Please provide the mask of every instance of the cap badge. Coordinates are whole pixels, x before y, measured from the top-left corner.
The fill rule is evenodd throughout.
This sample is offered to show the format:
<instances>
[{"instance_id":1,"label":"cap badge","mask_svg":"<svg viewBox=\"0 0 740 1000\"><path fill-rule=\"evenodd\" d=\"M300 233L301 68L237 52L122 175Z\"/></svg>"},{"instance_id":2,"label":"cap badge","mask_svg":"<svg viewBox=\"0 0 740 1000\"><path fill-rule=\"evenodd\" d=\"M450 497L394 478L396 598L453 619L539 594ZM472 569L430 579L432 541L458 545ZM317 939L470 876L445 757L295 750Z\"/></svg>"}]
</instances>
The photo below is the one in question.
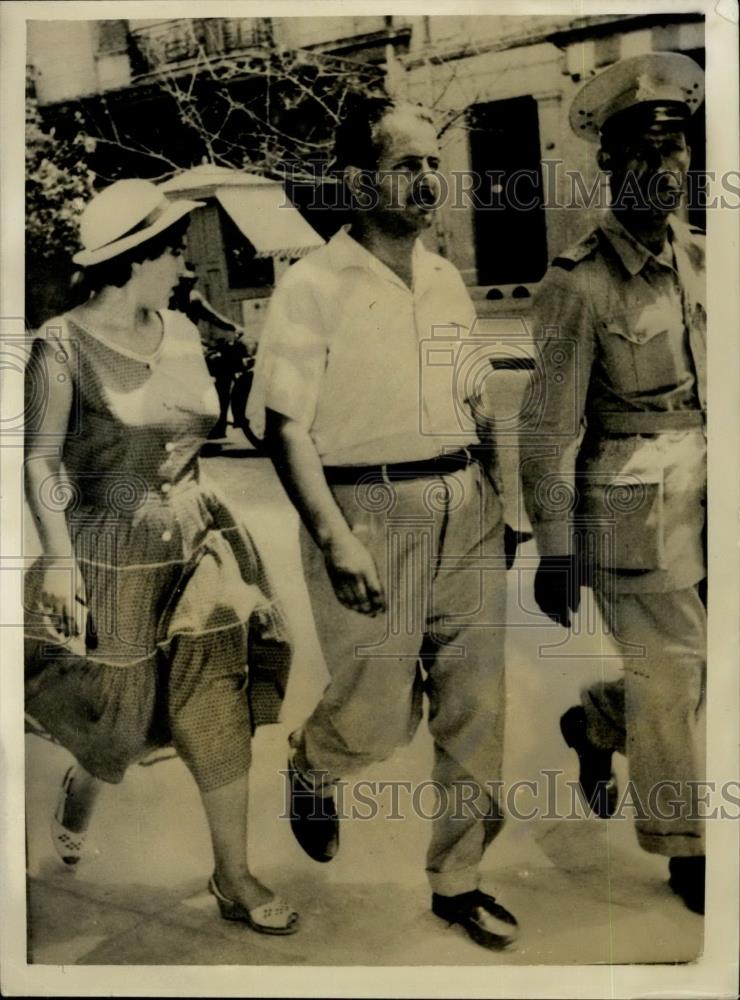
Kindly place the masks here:
<instances>
[{"instance_id":1,"label":"cap badge","mask_svg":"<svg viewBox=\"0 0 740 1000\"><path fill-rule=\"evenodd\" d=\"M637 102L653 101L657 96L657 91L655 87L655 83L648 73L643 73L637 79L638 88L635 97Z\"/></svg>"}]
</instances>

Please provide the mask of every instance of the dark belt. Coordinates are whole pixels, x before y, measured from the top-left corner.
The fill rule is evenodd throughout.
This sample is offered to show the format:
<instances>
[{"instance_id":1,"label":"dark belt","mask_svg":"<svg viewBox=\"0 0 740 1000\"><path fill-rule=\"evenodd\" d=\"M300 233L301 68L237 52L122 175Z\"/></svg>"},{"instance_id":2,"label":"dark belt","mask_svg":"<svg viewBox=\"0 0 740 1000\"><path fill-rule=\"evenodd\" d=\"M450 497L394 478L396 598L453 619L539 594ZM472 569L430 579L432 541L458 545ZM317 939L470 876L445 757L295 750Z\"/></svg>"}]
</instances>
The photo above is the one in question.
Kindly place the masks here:
<instances>
[{"instance_id":1,"label":"dark belt","mask_svg":"<svg viewBox=\"0 0 740 1000\"><path fill-rule=\"evenodd\" d=\"M589 429L608 434L655 434L678 430L685 430L704 427L706 411L695 409L686 410L657 411L593 412L587 415Z\"/></svg>"},{"instance_id":2,"label":"dark belt","mask_svg":"<svg viewBox=\"0 0 740 1000\"><path fill-rule=\"evenodd\" d=\"M371 465L324 466L323 470L328 483L332 485L354 485L361 482L381 481L386 482L410 480L420 478L452 474L465 468L475 460L473 453L467 447L453 453L443 454L427 460Z\"/></svg>"}]
</instances>

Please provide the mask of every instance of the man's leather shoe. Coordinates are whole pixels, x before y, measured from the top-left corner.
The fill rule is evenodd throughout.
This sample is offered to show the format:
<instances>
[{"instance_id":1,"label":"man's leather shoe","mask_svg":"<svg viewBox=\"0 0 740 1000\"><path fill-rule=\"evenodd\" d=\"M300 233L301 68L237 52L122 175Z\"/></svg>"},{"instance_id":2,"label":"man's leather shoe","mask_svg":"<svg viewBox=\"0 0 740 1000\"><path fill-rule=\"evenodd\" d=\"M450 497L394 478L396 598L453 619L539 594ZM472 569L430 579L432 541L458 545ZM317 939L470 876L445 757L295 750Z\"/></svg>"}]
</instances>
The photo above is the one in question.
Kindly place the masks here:
<instances>
[{"instance_id":1,"label":"man's leather shoe","mask_svg":"<svg viewBox=\"0 0 740 1000\"><path fill-rule=\"evenodd\" d=\"M434 893L432 897L432 909L433 913L450 924L459 924L478 945L494 950L500 950L514 942L517 938L519 929L516 919L490 895L477 889L472 891L452 896L447 896Z\"/></svg>"},{"instance_id":2,"label":"man's leather shoe","mask_svg":"<svg viewBox=\"0 0 740 1000\"><path fill-rule=\"evenodd\" d=\"M338 852L339 844L339 821L334 794L321 794L296 767L291 756L288 762L288 778L290 785L290 819L292 832L303 850L315 861L325 863L333 859Z\"/></svg>"},{"instance_id":3,"label":"man's leather shoe","mask_svg":"<svg viewBox=\"0 0 740 1000\"><path fill-rule=\"evenodd\" d=\"M703 915L705 911L705 856L691 856L689 857L672 857L669 862L669 885L674 892L681 897L686 906L694 912Z\"/></svg>"},{"instance_id":4,"label":"man's leather shoe","mask_svg":"<svg viewBox=\"0 0 740 1000\"><path fill-rule=\"evenodd\" d=\"M576 751L579 759L579 783L589 806L599 818L610 818L616 810L618 797L616 778L612 769L612 751L603 750L596 746L588 739L586 714L582 706L573 706L560 718L560 727L562 735L567 745Z\"/></svg>"}]
</instances>

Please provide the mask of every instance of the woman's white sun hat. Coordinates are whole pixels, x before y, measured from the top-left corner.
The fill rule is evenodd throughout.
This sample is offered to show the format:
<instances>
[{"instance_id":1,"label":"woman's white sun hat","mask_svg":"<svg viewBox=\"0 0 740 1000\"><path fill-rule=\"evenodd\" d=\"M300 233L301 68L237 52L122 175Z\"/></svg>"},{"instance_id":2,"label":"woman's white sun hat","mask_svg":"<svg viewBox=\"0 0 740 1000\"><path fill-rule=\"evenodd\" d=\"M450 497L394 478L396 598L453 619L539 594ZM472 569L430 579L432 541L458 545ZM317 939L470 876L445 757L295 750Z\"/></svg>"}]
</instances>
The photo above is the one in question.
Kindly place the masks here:
<instances>
[{"instance_id":1,"label":"woman's white sun hat","mask_svg":"<svg viewBox=\"0 0 740 1000\"><path fill-rule=\"evenodd\" d=\"M80 220L80 239L83 249L73 256L73 263L86 267L99 264L137 246L167 229L193 210L205 204L201 201L182 200L170 201L153 182L142 179L125 179L115 182L92 198L83 211Z\"/></svg>"}]
</instances>

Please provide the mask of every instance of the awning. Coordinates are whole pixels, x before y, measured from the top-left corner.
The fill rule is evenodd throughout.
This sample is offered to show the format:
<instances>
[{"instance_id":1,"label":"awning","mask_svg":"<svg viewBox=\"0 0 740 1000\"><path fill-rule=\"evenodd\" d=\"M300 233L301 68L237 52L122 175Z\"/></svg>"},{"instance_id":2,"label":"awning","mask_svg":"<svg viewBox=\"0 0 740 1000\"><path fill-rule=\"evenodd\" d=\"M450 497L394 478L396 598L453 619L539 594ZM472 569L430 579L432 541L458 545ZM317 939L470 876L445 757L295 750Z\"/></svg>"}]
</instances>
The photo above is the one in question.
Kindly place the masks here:
<instances>
[{"instance_id":1,"label":"awning","mask_svg":"<svg viewBox=\"0 0 740 1000\"><path fill-rule=\"evenodd\" d=\"M236 187L219 187L214 191L214 195L242 233L255 248L257 257L283 256L290 257L300 257L325 242L302 216L290 201L282 185L278 183L269 183L265 185Z\"/></svg>"},{"instance_id":2,"label":"awning","mask_svg":"<svg viewBox=\"0 0 740 1000\"><path fill-rule=\"evenodd\" d=\"M203 163L195 167L183 171L160 185L160 189L168 194L181 194L191 198L200 197L211 196L215 189L223 187L268 186L282 185L277 181L257 174L207 163Z\"/></svg>"}]
</instances>

